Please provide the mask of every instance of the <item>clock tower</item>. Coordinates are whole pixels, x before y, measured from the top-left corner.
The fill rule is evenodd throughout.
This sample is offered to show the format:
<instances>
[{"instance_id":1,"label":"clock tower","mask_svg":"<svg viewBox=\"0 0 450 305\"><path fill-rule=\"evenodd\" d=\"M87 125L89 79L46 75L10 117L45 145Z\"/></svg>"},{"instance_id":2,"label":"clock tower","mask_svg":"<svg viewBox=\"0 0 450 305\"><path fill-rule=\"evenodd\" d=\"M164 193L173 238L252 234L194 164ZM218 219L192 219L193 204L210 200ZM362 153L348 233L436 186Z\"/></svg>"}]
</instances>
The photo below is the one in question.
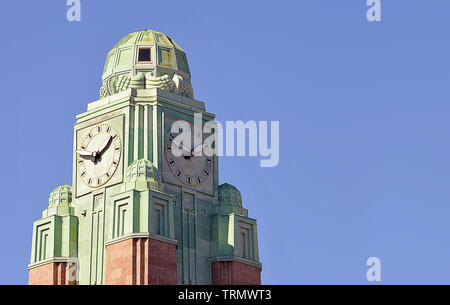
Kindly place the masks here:
<instances>
[{"instance_id":1,"label":"clock tower","mask_svg":"<svg viewBox=\"0 0 450 305\"><path fill-rule=\"evenodd\" d=\"M102 78L103 84L100 90L100 99L87 105L87 111L77 116L74 126L73 169L72 186L64 185L57 187L50 195L48 208L42 213L42 218L34 222L29 280L31 284L259 284L262 265L259 261L256 220L249 218L247 210L243 207L241 194L237 188L227 183L219 185L217 156L204 154L206 136L200 131L206 123L213 124L214 114L207 112L204 103L194 99L190 70L185 52L171 37L155 31L144 30L126 35L107 55ZM188 145L177 140L177 135L188 131L197 145ZM200 124L193 118L199 114L202 118ZM184 122L184 127L176 127L179 122Z\"/></svg>"}]
</instances>

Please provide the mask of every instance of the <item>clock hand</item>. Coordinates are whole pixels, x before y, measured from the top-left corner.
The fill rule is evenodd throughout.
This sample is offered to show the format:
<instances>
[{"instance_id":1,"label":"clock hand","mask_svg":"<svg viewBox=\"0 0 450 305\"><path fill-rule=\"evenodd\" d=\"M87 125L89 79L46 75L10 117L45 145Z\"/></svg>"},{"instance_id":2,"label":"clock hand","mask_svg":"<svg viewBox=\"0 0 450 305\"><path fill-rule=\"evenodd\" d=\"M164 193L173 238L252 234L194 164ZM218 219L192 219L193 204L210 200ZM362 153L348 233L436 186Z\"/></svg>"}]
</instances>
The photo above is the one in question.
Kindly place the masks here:
<instances>
[{"instance_id":1,"label":"clock hand","mask_svg":"<svg viewBox=\"0 0 450 305\"><path fill-rule=\"evenodd\" d=\"M84 150L77 150L76 152L79 156L84 158L88 158L92 160L95 160L95 158L97 154L97 152L91 152Z\"/></svg>"},{"instance_id":2,"label":"clock hand","mask_svg":"<svg viewBox=\"0 0 450 305\"><path fill-rule=\"evenodd\" d=\"M204 147L206 146L205 144L201 144L199 145L194 149L192 150L191 154L192 156L196 156L198 153L202 152Z\"/></svg>"},{"instance_id":3,"label":"clock hand","mask_svg":"<svg viewBox=\"0 0 450 305\"><path fill-rule=\"evenodd\" d=\"M75 152L81 156L93 156L94 154L95 153L84 150L78 150Z\"/></svg>"},{"instance_id":4,"label":"clock hand","mask_svg":"<svg viewBox=\"0 0 450 305\"><path fill-rule=\"evenodd\" d=\"M102 153L109 144L111 140L112 137L110 135L102 144L99 149L98 149L96 153L99 155Z\"/></svg>"},{"instance_id":5,"label":"clock hand","mask_svg":"<svg viewBox=\"0 0 450 305\"><path fill-rule=\"evenodd\" d=\"M189 153L190 155L191 153L191 151L184 147L182 144L175 140L172 140L172 143L179 147L181 149Z\"/></svg>"}]
</instances>

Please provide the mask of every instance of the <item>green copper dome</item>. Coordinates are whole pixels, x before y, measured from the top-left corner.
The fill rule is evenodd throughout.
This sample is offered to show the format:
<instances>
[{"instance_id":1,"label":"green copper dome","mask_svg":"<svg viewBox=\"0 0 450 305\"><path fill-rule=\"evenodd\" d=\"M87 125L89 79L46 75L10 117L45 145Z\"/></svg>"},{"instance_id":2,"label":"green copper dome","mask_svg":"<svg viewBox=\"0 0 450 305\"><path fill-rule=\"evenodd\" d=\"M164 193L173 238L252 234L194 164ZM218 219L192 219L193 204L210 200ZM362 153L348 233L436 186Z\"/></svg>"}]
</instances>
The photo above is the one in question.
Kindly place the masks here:
<instances>
[{"instance_id":1,"label":"green copper dome","mask_svg":"<svg viewBox=\"0 0 450 305\"><path fill-rule=\"evenodd\" d=\"M186 55L183 49L170 37L164 34L151 30L143 30L138 32L130 33L120 40L108 54L106 60L102 77L103 85L100 91L100 99L129 88L142 89L147 89L153 87L165 89L183 95L190 97L192 89L190 87L191 77ZM173 80L176 83L178 91L174 89L174 85L167 81ZM179 86L180 79L185 82L184 86ZM159 77L165 77L162 81ZM182 87L186 87L185 91Z\"/></svg>"},{"instance_id":2,"label":"green copper dome","mask_svg":"<svg viewBox=\"0 0 450 305\"><path fill-rule=\"evenodd\" d=\"M226 183L219 186L218 197L219 195L219 201L221 204L228 205L232 205L242 207L242 199L240 191L235 187L230 184Z\"/></svg>"},{"instance_id":3,"label":"green copper dome","mask_svg":"<svg viewBox=\"0 0 450 305\"><path fill-rule=\"evenodd\" d=\"M140 190L149 189L159 189L159 178L157 169L153 166L152 162L146 159L138 159L133 162L128 168L126 174L126 189L136 189Z\"/></svg>"},{"instance_id":4,"label":"green copper dome","mask_svg":"<svg viewBox=\"0 0 450 305\"><path fill-rule=\"evenodd\" d=\"M51 193L49 197L49 208L51 208L61 206L68 206L71 204L72 200L72 187L67 185L63 185L56 187Z\"/></svg>"},{"instance_id":5,"label":"green copper dome","mask_svg":"<svg viewBox=\"0 0 450 305\"><path fill-rule=\"evenodd\" d=\"M48 209L44 210L42 214L43 218L48 217L54 215L64 216L69 215L74 215L74 207L71 205L72 201L72 187L67 185L62 185L57 187L50 193L49 200L49 204Z\"/></svg>"}]
</instances>

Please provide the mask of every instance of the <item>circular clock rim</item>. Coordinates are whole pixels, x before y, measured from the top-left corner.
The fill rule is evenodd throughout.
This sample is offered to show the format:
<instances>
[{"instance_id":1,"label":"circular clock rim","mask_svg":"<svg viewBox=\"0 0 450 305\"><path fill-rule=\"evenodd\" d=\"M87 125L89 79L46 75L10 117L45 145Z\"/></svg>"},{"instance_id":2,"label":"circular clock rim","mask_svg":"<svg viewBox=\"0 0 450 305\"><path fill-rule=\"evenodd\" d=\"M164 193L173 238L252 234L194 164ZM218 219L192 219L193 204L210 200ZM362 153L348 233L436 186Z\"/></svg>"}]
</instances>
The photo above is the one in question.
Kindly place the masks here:
<instances>
[{"instance_id":1,"label":"circular clock rim","mask_svg":"<svg viewBox=\"0 0 450 305\"><path fill-rule=\"evenodd\" d=\"M119 154L119 164L120 164L122 152L122 144L120 135L117 131L117 129L107 123L100 123L98 124L92 125L93 127L89 129L89 130L85 135L83 138L82 143L84 143L84 141L90 132L96 128L100 126L105 125L113 129L119 140L119 149L120 147ZM90 185L84 181L80 174L78 160L79 157L78 154L76 158L77 162L77 172L80 179L87 187L95 189L99 188L103 186L111 180L117 170L119 166L120 165L117 165L110 177L104 182L98 185L94 186Z\"/></svg>"},{"instance_id":2,"label":"circular clock rim","mask_svg":"<svg viewBox=\"0 0 450 305\"><path fill-rule=\"evenodd\" d=\"M200 183L194 184L190 184L179 178L176 174L173 169L170 165L169 160L167 154L167 145L164 144L164 153L166 161L171 171L176 178L182 183L187 186L194 187L198 187L202 185L207 181L210 176L210 175L207 176L209 177L205 179ZM214 158L215 157L211 157L211 173L209 174L213 174ZM167 137L165 137L164 143L166 143L166 141Z\"/></svg>"}]
</instances>

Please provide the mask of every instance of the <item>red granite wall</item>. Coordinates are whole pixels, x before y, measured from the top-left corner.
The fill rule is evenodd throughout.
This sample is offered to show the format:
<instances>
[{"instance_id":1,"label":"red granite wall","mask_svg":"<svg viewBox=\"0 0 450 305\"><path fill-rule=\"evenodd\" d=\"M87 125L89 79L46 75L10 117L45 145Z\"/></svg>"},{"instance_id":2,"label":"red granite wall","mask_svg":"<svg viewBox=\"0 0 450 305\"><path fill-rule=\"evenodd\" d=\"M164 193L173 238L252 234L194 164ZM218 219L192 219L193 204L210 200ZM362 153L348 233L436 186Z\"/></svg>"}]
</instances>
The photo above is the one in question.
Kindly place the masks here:
<instances>
[{"instance_id":1,"label":"red granite wall","mask_svg":"<svg viewBox=\"0 0 450 305\"><path fill-rule=\"evenodd\" d=\"M68 270L66 262L50 262L50 263L37 267L33 268L29 270L29 285L64 285L75 284L68 282Z\"/></svg>"},{"instance_id":2,"label":"red granite wall","mask_svg":"<svg viewBox=\"0 0 450 305\"><path fill-rule=\"evenodd\" d=\"M106 257L105 284L114 285L177 285L177 270L176 245L149 238L134 238L111 244L106 247Z\"/></svg>"},{"instance_id":3,"label":"red granite wall","mask_svg":"<svg viewBox=\"0 0 450 305\"><path fill-rule=\"evenodd\" d=\"M248 265L241 262L233 261L221 261L217 262L212 262L212 285L261 285L261 269L255 266Z\"/></svg>"}]
</instances>

